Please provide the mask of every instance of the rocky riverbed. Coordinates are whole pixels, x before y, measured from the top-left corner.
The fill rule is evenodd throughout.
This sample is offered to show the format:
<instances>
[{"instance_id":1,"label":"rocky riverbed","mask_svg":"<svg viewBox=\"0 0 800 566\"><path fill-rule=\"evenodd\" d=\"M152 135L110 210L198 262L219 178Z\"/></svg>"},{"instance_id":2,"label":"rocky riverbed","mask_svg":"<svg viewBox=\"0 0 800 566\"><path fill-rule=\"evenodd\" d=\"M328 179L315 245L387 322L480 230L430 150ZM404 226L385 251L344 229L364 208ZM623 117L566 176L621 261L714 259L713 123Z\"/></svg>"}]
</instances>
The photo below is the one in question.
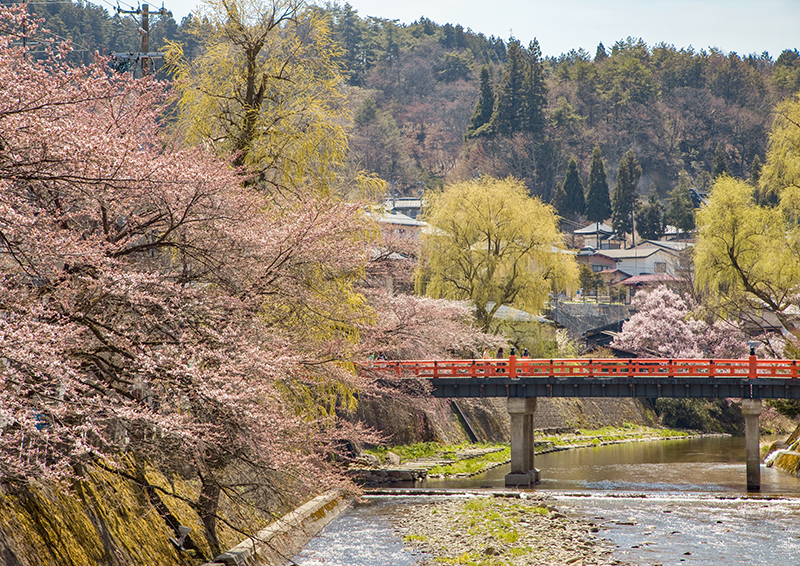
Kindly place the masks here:
<instances>
[{"instance_id":1,"label":"rocky riverbed","mask_svg":"<svg viewBox=\"0 0 800 566\"><path fill-rule=\"evenodd\" d=\"M614 546L597 534L600 528L589 520L570 517L554 506L555 501L544 494L516 494L498 493L464 498L442 498L427 504L410 507L396 521L398 533L409 547L428 556L422 564L479 564L485 566L545 565L550 566L606 566L624 564L611 556Z\"/></svg>"}]
</instances>

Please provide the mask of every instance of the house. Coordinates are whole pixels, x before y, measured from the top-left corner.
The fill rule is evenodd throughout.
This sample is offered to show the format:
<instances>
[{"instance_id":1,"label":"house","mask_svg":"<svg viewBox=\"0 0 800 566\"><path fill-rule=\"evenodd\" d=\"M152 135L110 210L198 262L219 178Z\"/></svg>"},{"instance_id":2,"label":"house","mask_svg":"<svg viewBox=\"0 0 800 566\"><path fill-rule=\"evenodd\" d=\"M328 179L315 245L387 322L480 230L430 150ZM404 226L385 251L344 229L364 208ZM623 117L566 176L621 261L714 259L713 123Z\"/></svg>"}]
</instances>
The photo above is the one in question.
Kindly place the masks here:
<instances>
[{"instance_id":1,"label":"house","mask_svg":"<svg viewBox=\"0 0 800 566\"><path fill-rule=\"evenodd\" d=\"M605 249L619 249L622 245L622 240L617 237L613 229L604 223L592 223L585 227L574 231L573 233L583 237L584 241L584 245L598 250Z\"/></svg>"},{"instance_id":2,"label":"house","mask_svg":"<svg viewBox=\"0 0 800 566\"><path fill-rule=\"evenodd\" d=\"M693 205L696 210L700 208L708 203L708 193L694 188L689 188L689 192Z\"/></svg>"},{"instance_id":3,"label":"house","mask_svg":"<svg viewBox=\"0 0 800 566\"><path fill-rule=\"evenodd\" d=\"M595 254L601 254L615 261L616 269L634 276L638 275L663 273L675 276L679 258L679 250L675 250L665 246L655 245L665 243L649 241L646 245L639 245L630 249L606 250L599 251Z\"/></svg>"},{"instance_id":4,"label":"house","mask_svg":"<svg viewBox=\"0 0 800 566\"><path fill-rule=\"evenodd\" d=\"M386 206L377 206L367 207L366 212L367 216L379 224L390 229L393 234L400 237L417 239L421 231L428 226L428 224L401 213L389 210Z\"/></svg>"},{"instance_id":5,"label":"house","mask_svg":"<svg viewBox=\"0 0 800 566\"><path fill-rule=\"evenodd\" d=\"M601 252L598 252L595 248L587 246L581 249L576 255L576 259L578 263L587 265L593 272L598 273L605 271L616 269L616 261Z\"/></svg>"},{"instance_id":6,"label":"house","mask_svg":"<svg viewBox=\"0 0 800 566\"><path fill-rule=\"evenodd\" d=\"M626 303L630 302L637 292L647 289L652 289L661 285L665 285L669 287L676 287L684 281L676 276L665 273L655 273L653 274L644 274L630 277L621 281L616 284L624 287L628 290L626 294Z\"/></svg>"},{"instance_id":7,"label":"house","mask_svg":"<svg viewBox=\"0 0 800 566\"><path fill-rule=\"evenodd\" d=\"M423 206L423 199L419 197L394 197L385 200L384 205L389 211L400 213L410 217L410 218L417 219L421 214Z\"/></svg>"}]
</instances>

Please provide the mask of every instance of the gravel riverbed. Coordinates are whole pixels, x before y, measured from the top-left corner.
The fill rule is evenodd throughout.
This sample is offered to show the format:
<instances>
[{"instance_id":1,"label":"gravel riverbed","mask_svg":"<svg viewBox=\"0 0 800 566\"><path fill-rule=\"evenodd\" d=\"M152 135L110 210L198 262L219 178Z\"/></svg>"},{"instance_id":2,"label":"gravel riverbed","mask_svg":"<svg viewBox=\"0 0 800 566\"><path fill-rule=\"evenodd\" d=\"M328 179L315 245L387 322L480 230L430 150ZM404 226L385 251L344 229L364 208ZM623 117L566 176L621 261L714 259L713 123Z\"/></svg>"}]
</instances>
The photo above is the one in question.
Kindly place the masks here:
<instances>
[{"instance_id":1,"label":"gravel riverbed","mask_svg":"<svg viewBox=\"0 0 800 566\"><path fill-rule=\"evenodd\" d=\"M554 506L555 501L545 494L484 494L466 498L442 498L427 504L412 506L399 517L396 522L398 532L407 547L429 555L422 564L449 564L491 566L545 565L550 566L606 566L624 564L612 557L613 544L598 535L599 527L589 520L571 517Z\"/></svg>"}]
</instances>

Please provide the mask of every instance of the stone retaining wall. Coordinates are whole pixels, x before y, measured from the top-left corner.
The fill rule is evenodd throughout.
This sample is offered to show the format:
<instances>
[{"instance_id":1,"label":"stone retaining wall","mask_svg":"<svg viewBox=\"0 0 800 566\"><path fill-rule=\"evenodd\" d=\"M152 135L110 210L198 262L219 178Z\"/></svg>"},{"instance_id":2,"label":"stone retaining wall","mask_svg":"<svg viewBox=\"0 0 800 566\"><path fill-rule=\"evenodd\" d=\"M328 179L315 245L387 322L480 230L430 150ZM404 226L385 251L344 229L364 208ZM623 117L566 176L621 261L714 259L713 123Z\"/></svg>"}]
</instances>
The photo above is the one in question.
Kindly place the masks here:
<instances>
[{"instance_id":1,"label":"stone retaining wall","mask_svg":"<svg viewBox=\"0 0 800 566\"><path fill-rule=\"evenodd\" d=\"M244 541L203 566L282 566L302 549L305 544L348 507L348 503L339 491L333 491L315 498L271 524L250 539Z\"/></svg>"}]
</instances>

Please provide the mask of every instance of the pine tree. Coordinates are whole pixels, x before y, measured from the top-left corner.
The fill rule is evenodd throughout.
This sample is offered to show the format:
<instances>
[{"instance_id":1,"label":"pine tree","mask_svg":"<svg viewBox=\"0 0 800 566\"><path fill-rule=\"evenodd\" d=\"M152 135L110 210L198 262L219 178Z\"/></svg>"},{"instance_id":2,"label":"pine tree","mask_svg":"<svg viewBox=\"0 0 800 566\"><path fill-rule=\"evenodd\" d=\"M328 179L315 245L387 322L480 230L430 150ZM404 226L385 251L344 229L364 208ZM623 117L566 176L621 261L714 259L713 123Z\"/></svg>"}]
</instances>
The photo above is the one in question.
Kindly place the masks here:
<instances>
[{"instance_id":1,"label":"pine tree","mask_svg":"<svg viewBox=\"0 0 800 566\"><path fill-rule=\"evenodd\" d=\"M715 152L712 169L712 175L713 179L717 179L720 176L728 172L728 165L724 145L720 142L717 146Z\"/></svg>"},{"instance_id":2,"label":"pine tree","mask_svg":"<svg viewBox=\"0 0 800 566\"><path fill-rule=\"evenodd\" d=\"M620 162L612 203L612 225L615 231L620 234L629 234L633 232L634 211L636 210L638 201L638 185L642 170L637 161L633 150L629 150Z\"/></svg>"},{"instance_id":3,"label":"pine tree","mask_svg":"<svg viewBox=\"0 0 800 566\"><path fill-rule=\"evenodd\" d=\"M508 45L507 60L497 98L497 107L492 118L492 125L495 132L502 136L510 136L523 130L524 123L525 98L524 93L525 79L527 67L523 50L518 40L514 40Z\"/></svg>"},{"instance_id":4,"label":"pine tree","mask_svg":"<svg viewBox=\"0 0 800 566\"><path fill-rule=\"evenodd\" d=\"M569 213L567 202L567 197L563 185L559 184L554 191L550 204L555 208L561 218L568 217Z\"/></svg>"},{"instance_id":5,"label":"pine tree","mask_svg":"<svg viewBox=\"0 0 800 566\"><path fill-rule=\"evenodd\" d=\"M679 179L678 183L669 196L669 207L665 216L666 223L670 224L685 233L695 229L694 207L689 191L691 180L687 172L683 169L679 174Z\"/></svg>"},{"instance_id":6,"label":"pine tree","mask_svg":"<svg viewBox=\"0 0 800 566\"><path fill-rule=\"evenodd\" d=\"M607 59L608 55L604 46L602 42L597 45L596 54L594 60L595 63L599 63Z\"/></svg>"},{"instance_id":7,"label":"pine tree","mask_svg":"<svg viewBox=\"0 0 800 566\"><path fill-rule=\"evenodd\" d=\"M480 75L480 92L479 99L472 116L471 121L467 129L466 138L476 137L488 133L490 123L494 109L495 98L491 82L491 73L488 66L483 66Z\"/></svg>"},{"instance_id":8,"label":"pine tree","mask_svg":"<svg viewBox=\"0 0 800 566\"><path fill-rule=\"evenodd\" d=\"M566 199L565 204L566 210L569 214L577 216L583 214L585 210L584 187L574 157L570 159L563 184L563 189Z\"/></svg>"},{"instance_id":9,"label":"pine tree","mask_svg":"<svg viewBox=\"0 0 800 566\"><path fill-rule=\"evenodd\" d=\"M535 135L541 134L545 125L545 108L547 104L547 90L540 46L535 38L529 45L528 64L524 88L524 129L529 133Z\"/></svg>"},{"instance_id":10,"label":"pine tree","mask_svg":"<svg viewBox=\"0 0 800 566\"><path fill-rule=\"evenodd\" d=\"M593 149L590 172L588 182L588 191L585 204L585 211L587 220L598 223L603 221L610 217L612 212L608 183L601 150L598 144Z\"/></svg>"},{"instance_id":11,"label":"pine tree","mask_svg":"<svg viewBox=\"0 0 800 566\"><path fill-rule=\"evenodd\" d=\"M752 163L751 167L750 182L752 185L757 187L761 176L762 164L758 154L755 154Z\"/></svg>"},{"instance_id":12,"label":"pine tree","mask_svg":"<svg viewBox=\"0 0 800 566\"><path fill-rule=\"evenodd\" d=\"M643 239L650 240L658 240L664 235L665 227L664 207L659 201L657 193L654 184L651 184L648 196L647 203L640 206L636 213L636 230Z\"/></svg>"}]
</instances>

